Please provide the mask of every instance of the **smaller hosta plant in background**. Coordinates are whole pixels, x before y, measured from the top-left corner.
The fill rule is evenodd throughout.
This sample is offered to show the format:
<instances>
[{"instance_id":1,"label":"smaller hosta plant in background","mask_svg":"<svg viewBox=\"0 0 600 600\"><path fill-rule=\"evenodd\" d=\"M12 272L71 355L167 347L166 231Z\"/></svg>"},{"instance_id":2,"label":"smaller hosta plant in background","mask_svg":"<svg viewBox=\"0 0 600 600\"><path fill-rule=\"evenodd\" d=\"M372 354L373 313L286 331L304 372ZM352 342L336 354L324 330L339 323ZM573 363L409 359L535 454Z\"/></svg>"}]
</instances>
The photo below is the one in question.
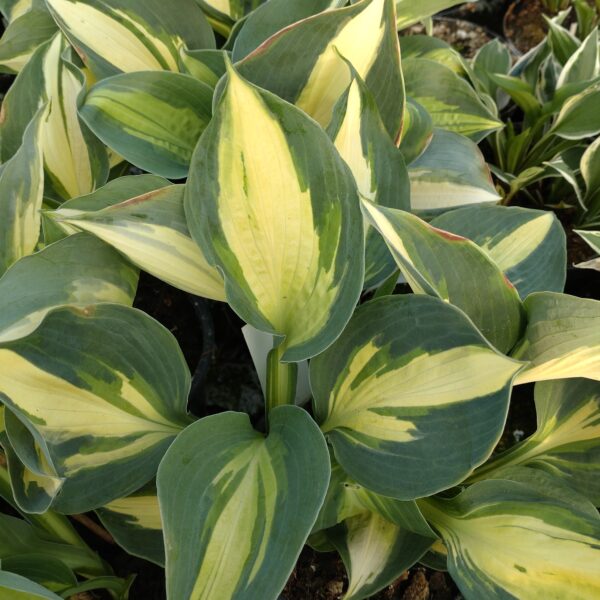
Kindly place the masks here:
<instances>
[{"instance_id":1,"label":"smaller hosta plant in background","mask_svg":"<svg viewBox=\"0 0 600 600\"><path fill-rule=\"evenodd\" d=\"M339 553L349 576L345 600L368 599L418 562L448 571L467 600L538 596L592 598L600 595L600 531L598 475L600 460L600 302L564 294L566 263L565 234L552 212L501 205L478 142L499 146L522 134L503 128L494 101L521 82L496 44L485 48L472 65L430 38L418 37L400 45L396 31L454 3L396 0L257 2L177 0L176 5L120 0L48 0L38 8L54 24L26 43L10 69L19 73L3 104L0 186L3 190L0 296L1 497L22 517L0 515L0 588L7 597L58 598L97 589L126 600L131 580L121 579L81 540L67 516L92 511L124 550L164 567L168 600L274 600L279 597L304 545ZM140 270L194 296L226 304L243 320L258 372L264 375L264 418L253 419L237 409L199 418L191 411L192 377L174 334L134 304ZM595 215L597 142L580 147L596 134L589 109L597 91L581 58L596 32L568 56L559 23L543 58L570 92L550 113L562 86L542 84L548 95L528 118L515 174L495 165L510 187L523 161L541 158L544 169L565 170L555 156L580 149L581 215ZM498 452L515 387L534 383L537 430L504 453ZM6 17L17 21L17 4L5 3ZM400 274L411 290L394 294ZM581 233L593 247L593 232Z\"/></svg>"}]
</instances>

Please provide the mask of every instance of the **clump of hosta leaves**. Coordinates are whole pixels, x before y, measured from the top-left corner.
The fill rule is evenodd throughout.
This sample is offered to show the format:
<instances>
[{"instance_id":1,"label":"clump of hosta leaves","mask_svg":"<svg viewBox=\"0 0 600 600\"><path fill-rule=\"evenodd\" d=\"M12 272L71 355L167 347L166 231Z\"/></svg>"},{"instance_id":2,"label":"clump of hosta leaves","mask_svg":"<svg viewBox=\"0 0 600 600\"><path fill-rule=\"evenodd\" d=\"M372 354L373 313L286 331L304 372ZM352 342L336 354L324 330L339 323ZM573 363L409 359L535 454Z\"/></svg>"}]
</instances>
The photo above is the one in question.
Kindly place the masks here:
<instances>
[{"instance_id":1,"label":"clump of hosta leaves","mask_svg":"<svg viewBox=\"0 0 600 600\"><path fill-rule=\"evenodd\" d=\"M455 3L394 0L226 1L160 0L7 0L2 6L8 26L0 45L0 65L18 75L4 99L0 127L0 399L2 403L0 494L19 516L0 515L0 596L54 599L103 588L113 598L128 598L131 579L120 579L79 536L68 516L92 511L124 550L164 567L169 600L278 599L304 545L339 553L349 574L345 599L367 599L419 562L450 573L465 598L594 598L600 594L600 486L600 301L565 295L566 237L553 212L503 206L477 142L515 139L514 127L504 127L491 96L524 80L481 67L501 50L486 46L472 67L432 38L406 38L401 55L397 31ZM192 377L174 334L133 305L140 269L193 296L228 305L241 318L265 396L265 420L254 424L244 411L227 411L199 419L188 410ZM519 161L559 148L589 139L596 114L588 104L598 90L587 77L554 116L540 107ZM537 431L503 453L497 452L515 387L534 383ZM586 201L593 197L594 168L588 167ZM394 294L400 275L412 293ZM595 142L581 155L593 165ZM584 55L588 39L570 55Z\"/></svg>"}]
</instances>

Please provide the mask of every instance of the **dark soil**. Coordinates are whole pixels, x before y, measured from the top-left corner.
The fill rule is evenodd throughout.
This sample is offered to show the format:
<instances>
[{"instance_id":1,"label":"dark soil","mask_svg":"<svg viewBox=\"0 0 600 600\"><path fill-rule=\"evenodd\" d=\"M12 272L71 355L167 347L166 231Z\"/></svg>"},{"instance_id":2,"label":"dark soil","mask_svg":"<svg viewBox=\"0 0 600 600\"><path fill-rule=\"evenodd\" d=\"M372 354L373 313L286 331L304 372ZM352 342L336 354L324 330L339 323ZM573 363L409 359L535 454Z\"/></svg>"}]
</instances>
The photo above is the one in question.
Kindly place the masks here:
<instances>
[{"instance_id":1,"label":"dark soil","mask_svg":"<svg viewBox=\"0 0 600 600\"><path fill-rule=\"evenodd\" d=\"M504 34L515 46L518 50L524 53L538 44L544 39L547 29L543 16L543 6L540 0L518 0L510 5L504 17Z\"/></svg>"}]
</instances>

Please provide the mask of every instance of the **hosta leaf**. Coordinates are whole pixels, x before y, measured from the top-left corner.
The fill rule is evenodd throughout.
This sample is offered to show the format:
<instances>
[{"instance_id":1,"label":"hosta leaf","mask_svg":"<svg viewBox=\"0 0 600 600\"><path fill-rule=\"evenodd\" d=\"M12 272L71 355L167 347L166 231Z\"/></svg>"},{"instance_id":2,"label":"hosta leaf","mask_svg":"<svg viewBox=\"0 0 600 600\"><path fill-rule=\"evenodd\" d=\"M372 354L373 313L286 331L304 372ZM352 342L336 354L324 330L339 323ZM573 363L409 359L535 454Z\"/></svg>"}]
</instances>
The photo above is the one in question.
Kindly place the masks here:
<instances>
[{"instance_id":1,"label":"hosta leaf","mask_svg":"<svg viewBox=\"0 0 600 600\"><path fill-rule=\"evenodd\" d=\"M30 580L22 576L5 571L0 571L0 590L4 600L61 600L61 597Z\"/></svg>"},{"instance_id":2,"label":"hosta leaf","mask_svg":"<svg viewBox=\"0 0 600 600\"><path fill-rule=\"evenodd\" d=\"M144 313L121 305L106 304L84 308L63 308L50 313L36 331L26 338L0 344L0 389L3 401L29 428L59 476L66 479L63 487L65 512L83 512L133 492L153 477L159 460L180 429L187 423L186 404L190 378L181 351L170 333Z\"/></svg>"},{"instance_id":3,"label":"hosta leaf","mask_svg":"<svg viewBox=\"0 0 600 600\"><path fill-rule=\"evenodd\" d=\"M39 211L42 205L44 181L43 174L43 158L40 144L43 121L47 114L47 108L41 108L26 130L21 147L12 158L0 166L0 274L22 257L33 253L39 238L41 221Z\"/></svg>"},{"instance_id":4,"label":"hosta leaf","mask_svg":"<svg viewBox=\"0 0 600 600\"><path fill-rule=\"evenodd\" d=\"M441 11L461 3L457 0L420 0L418 3L413 0L395 0L397 16L397 26L399 30L406 28L413 24L417 23Z\"/></svg>"},{"instance_id":5,"label":"hosta leaf","mask_svg":"<svg viewBox=\"0 0 600 600\"><path fill-rule=\"evenodd\" d=\"M499 201L500 197L493 184L489 169L481 152L475 143L462 135L436 128L430 142L424 152L409 165L409 173L411 188L411 203L413 210L420 212L433 212L465 205Z\"/></svg>"},{"instance_id":6,"label":"hosta leaf","mask_svg":"<svg viewBox=\"0 0 600 600\"><path fill-rule=\"evenodd\" d=\"M408 97L405 108L404 124L400 146L400 149L405 159L405 164L410 164L424 152L431 141L433 134L433 123L430 115L421 105Z\"/></svg>"},{"instance_id":7,"label":"hosta leaf","mask_svg":"<svg viewBox=\"0 0 600 600\"><path fill-rule=\"evenodd\" d=\"M177 439L164 457L158 472L157 486L165 536L167 595L172 600L210 598L245 600L275 600L283 587L315 520L326 491L330 473L328 453L324 439L315 424L306 412L294 406L283 406L272 409L269 415L270 432L267 437L254 430L246 414L229 412L205 418L187 428Z\"/></svg>"},{"instance_id":8,"label":"hosta leaf","mask_svg":"<svg viewBox=\"0 0 600 600\"><path fill-rule=\"evenodd\" d=\"M515 358L531 362L517 378L518 383L577 377L600 380L600 301L578 298L573 296L548 292L541 292L530 295L524 302L528 323L523 339L512 354Z\"/></svg>"},{"instance_id":9,"label":"hosta leaf","mask_svg":"<svg viewBox=\"0 0 600 600\"><path fill-rule=\"evenodd\" d=\"M379 207L364 201L365 212L373 225L382 234L402 272L415 293L426 294L443 299L460 308L470 317L486 338L502 352L508 352L518 340L524 327L524 316L519 297L516 290L489 255L470 240L433 227L410 213Z\"/></svg>"},{"instance_id":10,"label":"hosta leaf","mask_svg":"<svg viewBox=\"0 0 600 600\"><path fill-rule=\"evenodd\" d=\"M227 300L243 319L258 329L285 337L283 361L299 361L318 353L339 335L355 306L363 281L363 225L354 181L350 172L323 131L299 110L269 93L260 91L243 80L230 67L228 84L215 115L196 148L186 189L185 208L191 234L209 258L224 272Z\"/></svg>"},{"instance_id":11,"label":"hosta leaf","mask_svg":"<svg viewBox=\"0 0 600 600\"><path fill-rule=\"evenodd\" d=\"M169 0L168 4L161 0L47 0L48 5L57 22L86 65L97 79L123 72L158 70L178 71L179 49L184 46L190 49L214 48L214 36L198 4L192 0Z\"/></svg>"},{"instance_id":12,"label":"hosta leaf","mask_svg":"<svg viewBox=\"0 0 600 600\"><path fill-rule=\"evenodd\" d=\"M458 75L463 76L468 72L469 68L468 64L458 51L442 39L423 34L403 36L400 36L402 57L404 60L412 58L423 58L431 60L441 64L449 68Z\"/></svg>"},{"instance_id":13,"label":"hosta leaf","mask_svg":"<svg viewBox=\"0 0 600 600\"><path fill-rule=\"evenodd\" d=\"M564 27L555 19L551 19L546 16L544 16L548 29L548 42L553 55L560 64L565 66L569 59L577 50L581 44L577 37Z\"/></svg>"},{"instance_id":14,"label":"hosta leaf","mask_svg":"<svg viewBox=\"0 0 600 600\"><path fill-rule=\"evenodd\" d=\"M59 592L74 586L77 584L77 579L72 570L59 560L47 555L46 554L31 554L19 555L5 558L1 560L2 571L6 571L20 575L32 581L41 585L51 591Z\"/></svg>"},{"instance_id":15,"label":"hosta leaf","mask_svg":"<svg viewBox=\"0 0 600 600\"><path fill-rule=\"evenodd\" d=\"M431 225L470 239L487 252L498 266L515 286L523 299L533 292L540 291L563 292L566 275L566 238L563 227L552 212L512 207L486 205L470 207L448 212L432 220Z\"/></svg>"},{"instance_id":16,"label":"hosta leaf","mask_svg":"<svg viewBox=\"0 0 600 600\"><path fill-rule=\"evenodd\" d=\"M361 600L372 596L396 579L407 569L411 567L418 561L434 541L420 536L391 523L376 513L365 513L349 518L340 525L327 532L327 537L340 553L350 580L343 600Z\"/></svg>"},{"instance_id":17,"label":"hosta leaf","mask_svg":"<svg viewBox=\"0 0 600 600\"><path fill-rule=\"evenodd\" d=\"M510 598L595 598L600 592L600 573L598 566L600 559L600 519L591 505L574 501L569 494L559 495L560 487L533 472L520 480L498 479L480 482L470 487L452 500L430 500L421 502L426 515L442 535L448 549L448 570L467 600L504 600Z\"/></svg>"},{"instance_id":18,"label":"hosta leaf","mask_svg":"<svg viewBox=\"0 0 600 600\"><path fill-rule=\"evenodd\" d=\"M29 334L37 327L49 311L62 305L72 304L85 306L101 302L110 302L131 305L136 292L137 282L137 270L131 266L106 244L86 234L77 234L48 246L33 255L23 258L10 268L0 280L0 342L10 341Z\"/></svg>"},{"instance_id":19,"label":"hosta leaf","mask_svg":"<svg viewBox=\"0 0 600 600\"><path fill-rule=\"evenodd\" d=\"M242 18L265 2L267 0L198 0L199 4L206 10L207 14L221 20L230 21L234 22Z\"/></svg>"},{"instance_id":20,"label":"hosta leaf","mask_svg":"<svg viewBox=\"0 0 600 600\"><path fill-rule=\"evenodd\" d=\"M0 41L0 70L11 73L17 73L22 69L36 49L54 35L57 29L56 23L47 10L35 7L20 16L8 25Z\"/></svg>"},{"instance_id":21,"label":"hosta leaf","mask_svg":"<svg viewBox=\"0 0 600 600\"><path fill-rule=\"evenodd\" d=\"M161 518L155 485L147 486L127 497L117 499L96 510L96 512L105 528L109 531L118 543L122 547L130 554L144 558L164 567L164 548Z\"/></svg>"},{"instance_id":22,"label":"hosta leaf","mask_svg":"<svg viewBox=\"0 0 600 600\"><path fill-rule=\"evenodd\" d=\"M555 381L541 382L535 385L535 399L537 418L537 430L534 434L485 465L474 474L474 480L493 477L499 469L508 465L525 465L539 468L557 477L563 478L569 486L588 498L596 506L600 506L600 482L597 475L600 458L600 383L586 379L567 379Z\"/></svg>"},{"instance_id":23,"label":"hosta leaf","mask_svg":"<svg viewBox=\"0 0 600 600\"><path fill-rule=\"evenodd\" d=\"M575 230L578 235L598 254L600 254L600 231L587 231ZM580 268L589 268L600 271L600 257L596 257L588 261L575 265Z\"/></svg>"},{"instance_id":24,"label":"hosta leaf","mask_svg":"<svg viewBox=\"0 0 600 600\"><path fill-rule=\"evenodd\" d=\"M226 52L222 50L207 49L203 50L195 50L189 51L182 47L181 54L181 59L184 70L193 77L201 82L206 84L212 88L216 86L220 78L225 74L226 68L225 64Z\"/></svg>"},{"instance_id":25,"label":"hosta leaf","mask_svg":"<svg viewBox=\"0 0 600 600\"><path fill-rule=\"evenodd\" d=\"M192 153L200 135L210 120L213 91L209 86L188 75L168 72L141 72L122 74L102 80L90 90L80 111L81 116L93 132L108 146L139 168L170 178L177 179L186 177Z\"/></svg>"},{"instance_id":26,"label":"hosta leaf","mask_svg":"<svg viewBox=\"0 0 600 600\"><path fill-rule=\"evenodd\" d=\"M243 26L235 40L232 53L232 61L239 61L249 54L259 46L272 35L292 24L330 8L338 8L346 4L346 0L304 0L300 2L289 2L289 0L270 0L261 5L246 18Z\"/></svg>"},{"instance_id":27,"label":"hosta leaf","mask_svg":"<svg viewBox=\"0 0 600 600\"><path fill-rule=\"evenodd\" d=\"M586 190L585 199L589 202L600 193L600 136L594 142L587 147L581 158L580 165L581 173L586 185Z\"/></svg>"},{"instance_id":28,"label":"hosta leaf","mask_svg":"<svg viewBox=\"0 0 600 600\"><path fill-rule=\"evenodd\" d=\"M295 104L325 127L330 123L334 106L351 82L351 75L340 56L349 61L372 92L387 130L393 138L397 138L400 132L404 107L404 93L400 63L400 51L394 22L395 16L393 0L366 0L342 9L327 11L296 23L275 35L236 65L242 75L252 82ZM361 39L364 43L357 44L356 39Z\"/></svg>"},{"instance_id":29,"label":"hosta leaf","mask_svg":"<svg viewBox=\"0 0 600 600\"><path fill-rule=\"evenodd\" d=\"M597 109L600 99L600 86L597 85L586 89L578 94L568 99L562 107L551 130L552 133L560 137L571 140L576 140L599 134L600 132L600 113Z\"/></svg>"},{"instance_id":30,"label":"hosta leaf","mask_svg":"<svg viewBox=\"0 0 600 600\"><path fill-rule=\"evenodd\" d=\"M35 0L0 0L0 11L8 23L12 22L24 14L32 8L33 2Z\"/></svg>"},{"instance_id":31,"label":"hosta leaf","mask_svg":"<svg viewBox=\"0 0 600 600\"><path fill-rule=\"evenodd\" d=\"M396 147L387 133L379 115L375 101L363 81L355 73L355 79L336 107L329 132L339 153L351 170L356 182L359 194L378 205L406 210L410 210L410 187L407 170L401 153ZM373 287L391 275L396 269L395 263L380 235L370 227L366 233L365 288Z\"/></svg>"},{"instance_id":32,"label":"hosta leaf","mask_svg":"<svg viewBox=\"0 0 600 600\"><path fill-rule=\"evenodd\" d=\"M369 489L381 494L407 500L434 493L457 483L488 457L501 434L508 404L512 379L521 365L501 355L490 346L462 312L443 301L425 296L385 296L360 307L340 338L326 351L311 361L310 370L316 416L333 447L337 460L353 479Z\"/></svg>"},{"instance_id":33,"label":"hosta leaf","mask_svg":"<svg viewBox=\"0 0 600 600\"><path fill-rule=\"evenodd\" d=\"M96 211L84 211L71 208L62 208L47 215L60 225L64 224L91 233L114 247L142 269L176 287L200 296L221 300L225 298L223 281L217 270L211 267L195 242L191 239L186 222L183 205L184 188L180 184L155 190Z\"/></svg>"},{"instance_id":34,"label":"hosta leaf","mask_svg":"<svg viewBox=\"0 0 600 600\"><path fill-rule=\"evenodd\" d=\"M477 83L483 87L481 88L495 100L497 91L497 85L489 75L495 74L508 75L511 65L511 55L507 45L503 43L498 39L493 39L482 47L473 58L472 65L476 78Z\"/></svg>"},{"instance_id":35,"label":"hosta leaf","mask_svg":"<svg viewBox=\"0 0 600 600\"><path fill-rule=\"evenodd\" d=\"M476 142L480 141L492 132L502 127L502 123L490 111L483 103L468 83L446 66L428 59L418 58L411 58L403 61L402 67L404 75L407 96L420 103L429 113L433 120L434 126L464 135Z\"/></svg>"},{"instance_id":36,"label":"hosta leaf","mask_svg":"<svg viewBox=\"0 0 600 600\"><path fill-rule=\"evenodd\" d=\"M557 88L574 83L590 81L600 74L600 58L598 52L598 30L596 27L587 37L579 47L568 60L560 74L557 84Z\"/></svg>"},{"instance_id":37,"label":"hosta leaf","mask_svg":"<svg viewBox=\"0 0 600 600\"><path fill-rule=\"evenodd\" d=\"M61 56L64 49L64 37L58 33L49 46L43 62L45 97L49 102L49 114L42 128L45 169L56 193L62 198L66 199L88 193L104 183L108 176L108 158L104 148L79 120L77 112L78 97L85 85L85 79L79 69L64 60Z\"/></svg>"}]
</instances>

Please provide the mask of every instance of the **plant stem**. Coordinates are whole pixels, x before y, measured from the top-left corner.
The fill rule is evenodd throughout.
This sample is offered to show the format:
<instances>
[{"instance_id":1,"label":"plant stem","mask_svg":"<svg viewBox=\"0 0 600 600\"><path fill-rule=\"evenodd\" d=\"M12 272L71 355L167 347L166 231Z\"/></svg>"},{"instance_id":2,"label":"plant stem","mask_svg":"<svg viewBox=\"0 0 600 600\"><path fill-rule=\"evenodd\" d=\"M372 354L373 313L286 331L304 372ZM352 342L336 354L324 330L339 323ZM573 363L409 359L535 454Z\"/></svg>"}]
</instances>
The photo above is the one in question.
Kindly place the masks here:
<instances>
[{"instance_id":1,"label":"plant stem","mask_svg":"<svg viewBox=\"0 0 600 600\"><path fill-rule=\"evenodd\" d=\"M266 415L268 424L268 416L270 411L277 406L289 404L294 404L295 400L297 379L297 363L285 363L281 362L281 357L283 353L281 345L272 349L269 353L267 358Z\"/></svg>"}]
</instances>

